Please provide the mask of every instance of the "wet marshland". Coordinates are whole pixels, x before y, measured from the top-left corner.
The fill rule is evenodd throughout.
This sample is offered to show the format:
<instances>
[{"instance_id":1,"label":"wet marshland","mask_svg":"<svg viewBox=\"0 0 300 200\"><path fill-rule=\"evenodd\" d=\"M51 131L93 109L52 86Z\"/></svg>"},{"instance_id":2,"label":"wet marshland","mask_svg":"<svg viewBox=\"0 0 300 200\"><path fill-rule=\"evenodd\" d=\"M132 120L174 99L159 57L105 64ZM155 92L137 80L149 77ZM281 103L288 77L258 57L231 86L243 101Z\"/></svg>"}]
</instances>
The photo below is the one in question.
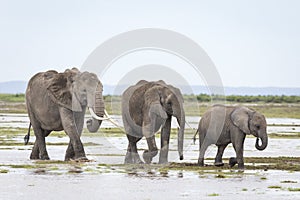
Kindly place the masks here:
<instances>
[{"instance_id":1,"label":"wet marshland","mask_svg":"<svg viewBox=\"0 0 300 200\"><path fill-rule=\"evenodd\" d=\"M246 137L244 152L246 169L242 172L235 167L231 168L227 165L229 157L235 156L232 146L228 146L224 154L224 167L218 168L213 166L213 159L216 153L216 148L212 146L207 150L205 162L208 166L199 168L196 164L198 155L198 140L194 145L192 139L194 130L188 129L185 136L184 161L179 161L177 150L176 129L172 132L170 144L169 165L157 165L158 155L151 165L123 165L124 158L127 146L127 139L120 130L105 122L98 133L90 133L84 132L82 138L87 156L91 162L79 163L74 161L68 162L63 161L68 141L68 137L62 132L53 133L46 139L48 151L51 161L30 161L29 157L34 140L34 136L32 132L29 145L24 146L23 137L27 132L28 120L27 115L19 114L1 114L0 133L0 180L1 184L0 199L35 199L41 196L45 199L64 199L69 198L84 199L157 199L163 197L167 199L204 199L209 198L221 199L234 197L240 199L262 198L269 197L273 199L295 199L300 197L300 119L268 119L269 146L262 152L255 149L255 137ZM186 117L192 127L196 129L199 118L195 117ZM140 156L147 147L146 141L142 140L138 144ZM120 124L120 116L113 116ZM157 144L159 144L159 135L157 135ZM173 127L177 127L174 122Z\"/></svg>"}]
</instances>

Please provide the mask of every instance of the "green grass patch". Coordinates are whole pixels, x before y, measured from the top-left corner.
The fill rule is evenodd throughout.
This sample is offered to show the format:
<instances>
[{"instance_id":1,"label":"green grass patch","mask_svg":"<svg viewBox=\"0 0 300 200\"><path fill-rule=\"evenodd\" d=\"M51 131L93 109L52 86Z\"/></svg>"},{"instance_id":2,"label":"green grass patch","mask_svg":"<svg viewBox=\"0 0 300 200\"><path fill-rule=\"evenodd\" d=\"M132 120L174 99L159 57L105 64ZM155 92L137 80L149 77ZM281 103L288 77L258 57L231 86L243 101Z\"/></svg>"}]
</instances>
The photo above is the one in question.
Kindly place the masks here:
<instances>
[{"instance_id":1,"label":"green grass patch","mask_svg":"<svg viewBox=\"0 0 300 200\"><path fill-rule=\"evenodd\" d=\"M219 174L215 175L215 178L226 178L226 175L221 173L217 173Z\"/></svg>"},{"instance_id":2,"label":"green grass patch","mask_svg":"<svg viewBox=\"0 0 300 200\"><path fill-rule=\"evenodd\" d=\"M286 134L280 133L272 133L268 134L268 137L271 138L283 138L292 139L296 139L300 138L300 133L290 133Z\"/></svg>"},{"instance_id":3,"label":"green grass patch","mask_svg":"<svg viewBox=\"0 0 300 200\"><path fill-rule=\"evenodd\" d=\"M9 171L10 170L4 169L0 169L0 173L8 173Z\"/></svg>"},{"instance_id":4,"label":"green grass patch","mask_svg":"<svg viewBox=\"0 0 300 200\"><path fill-rule=\"evenodd\" d=\"M297 181L296 181L284 180L286 181L282 181L279 183L297 183Z\"/></svg>"},{"instance_id":5,"label":"green grass patch","mask_svg":"<svg viewBox=\"0 0 300 200\"><path fill-rule=\"evenodd\" d=\"M25 102L25 94L0 94L0 101L7 102L15 102L13 103L20 102Z\"/></svg>"},{"instance_id":6,"label":"green grass patch","mask_svg":"<svg viewBox=\"0 0 300 200\"><path fill-rule=\"evenodd\" d=\"M107 137L124 137L125 135L125 133L123 132L124 131L118 128L101 128L100 127L99 132L104 134ZM95 135L94 133L93 135Z\"/></svg>"},{"instance_id":7,"label":"green grass patch","mask_svg":"<svg viewBox=\"0 0 300 200\"><path fill-rule=\"evenodd\" d=\"M300 158L298 157L246 157L244 158L245 162L245 169L248 170L284 170L293 172L298 171L300 171ZM196 171L200 172L206 170L226 170L237 169L237 166L236 166L232 168L227 164L229 160L225 158L224 161L225 165L221 167L217 167L213 165L209 165L202 167L198 166L197 163L171 163L165 166L162 166L163 169L170 170L177 170ZM261 180L265 180L268 178L264 177L261 177ZM225 173L223 174L227 175L229 174Z\"/></svg>"},{"instance_id":8,"label":"green grass patch","mask_svg":"<svg viewBox=\"0 0 300 200\"><path fill-rule=\"evenodd\" d=\"M232 95L225 97L214 95L201 94L199 95L184 95L185 102L184 107L186 115L191 116L200 116L212 105L211 100L213 99L215 104L216 102L224 103L226 98L226 104L238 104L242 105L245 104L250 105L250 107L262 113L267 117L272 117L283 118L287 117L292 118L296 118L300 119L300 96L257 96L247 96ZM0 102L4 102L0 106L0 113L27 113L25 103L25 94L0 94ZM106 109L110 114L121 115L121 96L117 96L105 95L104 100Z\"/></svg>"},{"instance_id":9,"label":"green grass patch","mask_svg":"<svg viewBox=\"0 0 300 200\"><path fill-rule=\"evenodd\" d=\"M21 165L6 165L12 168L23 169L32 169L37 168L40 166L33 165L29 165L23 164L25 165L19 164Z\"/></svg>"},{"instance_id":10,"label":"green grass patch","mask_svg":"<svg viewBox=\"0 0 300 200\"><path fill-rule=\"evenodd\" d=\"M213 193L206 195L212 197L219 196L221 195L217 193L216 193Z\"/></svg>"},{"instance_id":11,"label":"green grass patch","mask_svg":"<svg viewBox=\"0 0 300 200\"><path fill-rule=\"evenodd\" d=\"M300 192L300 188L293 188L289 187L288 190L288 191L295 192Z\"/></svg>"},{"instance_id":12,"label":"green grass patch","mask_svg":"<svg viewBox=\"0 0 300 200\"><path fill-rule=\"evenodd\" d=\"M36 164L40 164L38 165L45 164L43 165L48 164L70 164L71 162L72 161L68 161L56 160L38 160L34 161L35 163Z\"/></svg>"},{"instance_id":13,"label":"green grass patch","mask_svg":"<svg viewBox=\"0 0 300 200\"><path fill-rule=\"evenodd\" d=\"M268 186L268 188L273 189L282 189L282 187L277 185L271 185L273 186Z\"/></svg>"}]
</instances>

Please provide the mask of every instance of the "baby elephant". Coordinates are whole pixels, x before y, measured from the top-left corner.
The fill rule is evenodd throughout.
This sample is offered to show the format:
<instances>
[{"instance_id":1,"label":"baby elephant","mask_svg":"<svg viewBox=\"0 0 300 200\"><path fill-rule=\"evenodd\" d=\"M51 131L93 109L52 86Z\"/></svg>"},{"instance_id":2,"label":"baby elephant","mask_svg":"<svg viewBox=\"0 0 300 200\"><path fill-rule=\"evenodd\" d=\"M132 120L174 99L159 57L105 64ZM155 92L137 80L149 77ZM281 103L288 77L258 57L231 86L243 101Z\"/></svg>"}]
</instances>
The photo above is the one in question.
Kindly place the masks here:
<instances>
[{"instance_id":1,"label":"baby elephant","mask_svg":"<svg viewBox=\"0 0 300 200\"><path fill-rule=\"evenodd\" d=\"M236 158L230 158L229 164L232 168L237 162L239 170L244 168L243 151L245 136L251 134L257 137L255 147L259 150L263 150L267 147L268 139L266 129L266 121L264 116L258 112L243 106L229 106L215 105L206 112L202 117L199 123L198 129L194 137L194 140L197 133L199 133L199 154L198 165L203 167L204 163L204 155L206 150L209 145L214 144L218 147L218 151L215 160L215 166L223 166L222 158L224 150L229 143L232 143L236 153ZM261 140L261 144L259 144L259 139Z\"/></svg>"}]
</instances>

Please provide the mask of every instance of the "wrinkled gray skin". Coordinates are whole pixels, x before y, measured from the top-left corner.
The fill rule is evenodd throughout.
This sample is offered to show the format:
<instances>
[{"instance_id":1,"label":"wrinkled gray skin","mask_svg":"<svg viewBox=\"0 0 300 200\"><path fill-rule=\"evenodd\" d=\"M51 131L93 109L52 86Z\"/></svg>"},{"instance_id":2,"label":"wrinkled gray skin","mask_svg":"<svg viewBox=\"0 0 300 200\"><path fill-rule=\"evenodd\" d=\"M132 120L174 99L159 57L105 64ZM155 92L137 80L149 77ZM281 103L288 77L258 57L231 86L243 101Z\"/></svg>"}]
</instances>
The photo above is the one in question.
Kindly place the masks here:
<instances>
[{"instance_id":1,"label":"wrinkled gray skin","mask_svg":"<svg viewBox=\"0 0 300 200\"><path fill-rule=\"evenodd\" d=\"M157 155L158 151L155 140L155 133L161 128L161 148L159 158L159 163L163 164L168 162L168 156L171 122L172 116L176 117L180 127L178 130L178 150L181 161L183 158L183 143L185 120L185 114L183 108L183 98L180 90L162 81L152 82L148 82L144 80L140 80L137 84L130 87L122 94L122 117L126 133L129 143L125 159L125 163L143 163L138 154L137 149L137 142L145 135L149 149L144 151L143 158L146 163L151 163L153 157Z\"/></svg>"},{"instance_id":2,"label":"wrinkled gray skin","mask_svg":"<svg viewBox=\"0 0 300 200\"><path fill-rule=\"evenodd\" d=\"M251 134L257 138L255 146L258 150L263 150L267 147L268 139L266 129L266 121L264 116L260 113L246 107L227 107L219 105L214 106L205 113L200 120L198 130L200 140L198 165L203 167L204 163L204 155L206 150L208 146L215 143L218 148L217 154L215 158L215 166L223 166L222 157L224 150L229 143L232 143L236 153L236 158L230 158L229 164L232 168L237 162L239 170L244 168L243 152L245 136ZM261 144L259 144L259 140L261 140Z\"/></svg>"},{"instance_id":3,"label":"wrinkled gray skin","mask_svg":"<svg viewBox=\"0 0 300 200\"><path fill-rule=\"evenodd\" d=\"M87 160L83 146L80 138L83 128L85 111L87 106L93 109L96 114L102 117L104 114L104 104L102 94L103 89L101 83L95 74L87 72L80 73L78 69L74 68L63 73L59 73L53 70L36 74L30 80L26 92L26 101L28 113L36 138L30 157L30 159L40 159L45 160L49 159L45 143L45 138L53 131L59 131L64 130L69 137L70 141L65 156L65 160L75 159L76 160ZM91 119L87 121L87 126L90 132L96 132L101 124L101 121Z\"/></svg>"}]
</instances>

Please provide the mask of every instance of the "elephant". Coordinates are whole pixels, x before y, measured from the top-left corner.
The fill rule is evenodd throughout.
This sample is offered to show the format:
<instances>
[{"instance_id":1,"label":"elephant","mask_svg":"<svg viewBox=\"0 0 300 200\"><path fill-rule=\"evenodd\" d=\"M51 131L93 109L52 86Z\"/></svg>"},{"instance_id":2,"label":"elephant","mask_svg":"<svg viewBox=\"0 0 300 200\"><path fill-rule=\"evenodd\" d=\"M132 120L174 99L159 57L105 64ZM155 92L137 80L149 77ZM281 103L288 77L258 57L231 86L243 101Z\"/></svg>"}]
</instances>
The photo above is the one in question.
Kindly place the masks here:
<instances>
[{"instance_id":1,"label":"elephant","mask_svg":"<svg viewBox=\"0 0 300 200\"><path fill-rule=\"evenodd\" d=\"M233 157L229 159L229 164L232 168L237 162L238 166L238 169L244 169L243 151L244 147L244 142L246 135L251 134L256 137L256 142L255 146L259 151L264 150L267 146L268 142L268 138L266 128L266 121L264 115L249 108L242 106L231 106L215 105L203 114L199 124L198 128L194 137L199 133L199 151L198 166L204 166L204 157L206 149L209 145L214 144L218 147L217 154L215 158L214 166L223 166L222 158L224 150L230 142L231 142L236 153L236 158ZM261 144L259 144L259 140L261 140Z\"/></svg>"},{"instance_id":2,"label":"elephant","mask_svg":"<svg viewBox=\"0 0 300 200\"><path fill-rule=\"evenodd\" d=\"M158 149L155 140L155 133L161 128L161 148L159 156L159 163L164 164L168 163L169 140L170 138L171 122L172 116L176 117L179 126L178 133L178 149L180 160L183 160L183 145L185 121L185 113L183 107L183 97L179 89L162 81L149 82L145 80L141 80L136 85L132 85L123 92L122 97L122 117L125 130L128 141L129 142L125 159L125 164L132 163L143 163L137 151L137 143L141 138L145 136L148 147L148 149L143 152L143 159L147 164L151 163L153 157L155 157L158 153Z\"/></svg>"},{"instance_id":3,"label":"elephant","mask_svg":"<svg viewBox=\"0 0 300 200\"><path fill-rule=\"evenodd\" d=\"M53 131L64 131L70 138L67 150L66 149L65 160L76 160L83 161L87 160L83 146L80 137L83 129L84 121L84 117L87 106L93 118L87 121L87 127L90 132L96 132L99 128L102 122L104 114L104 103L102 94L103 88L102 84L95 73L81 72L76 68L72 68L60 73L54 70L38 73L33 76L28 83L25 96L26 96L26 105L30 121L28 133L25 137L25 144L28 143L30 132L30 126L32 125L36 139L29 159L33 159L50 160L46 149L45 138Z\"/></svg>"}]
</instances>

